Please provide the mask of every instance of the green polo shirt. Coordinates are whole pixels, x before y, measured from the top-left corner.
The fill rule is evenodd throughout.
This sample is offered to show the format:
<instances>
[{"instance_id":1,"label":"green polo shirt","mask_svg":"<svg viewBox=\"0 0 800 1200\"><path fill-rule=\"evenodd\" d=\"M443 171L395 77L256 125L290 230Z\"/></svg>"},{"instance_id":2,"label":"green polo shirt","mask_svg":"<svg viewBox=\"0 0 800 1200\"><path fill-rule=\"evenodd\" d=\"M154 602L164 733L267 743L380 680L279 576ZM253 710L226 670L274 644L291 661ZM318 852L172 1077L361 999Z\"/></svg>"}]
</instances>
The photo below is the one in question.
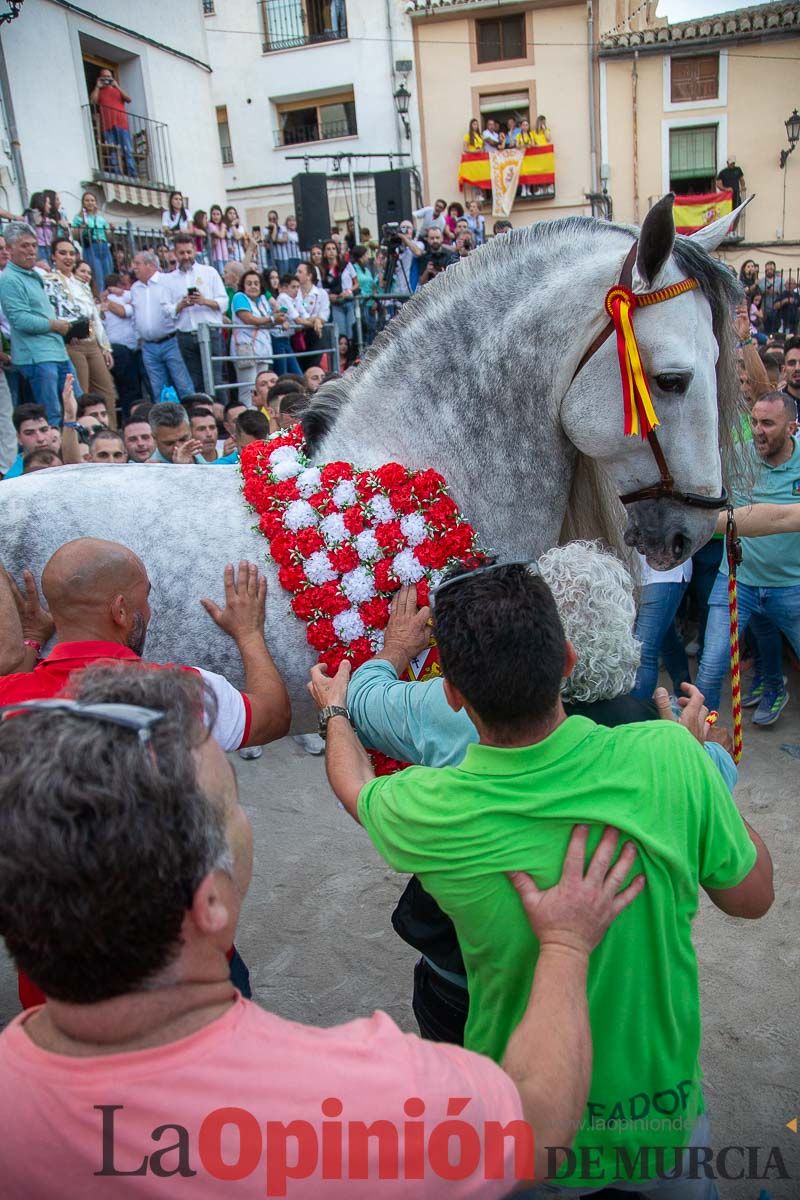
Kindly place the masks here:
<instances>
[{"instance_id":1,"label":"green polo shirt","mask_svg":"<svg viewBox=\"0 0 800 1200\"><path fill-rule=\"evenodd\" d=\"M61 335L50 330L50 321L55 318L56 313L47 296L41 274L35 270L27 270L16 266L10 261L0 275L0 304L8 320L11 331L11 356L15 366L25 366L43 363L69 361L64 340Z\"/></svg>"},{"instance_id":2,"label":"green polo shirt","mask_svg":"<svg viewBox=\"0 0 800 1200\"><path fill-rule=\"evenodd\" d=\"M737 571L737 579L742 584L761 588L800 587L800 533L785 533L753 538L742 537L742 562ZM792 504L800 503L800 445L795 437L794 453L783 463L773 467L762 460L752 444L742 448L741 453L749 455L752 460L750 470L756 472L752 495L735 495L736 505L755 503ZM724 575L728 573L727 559L724 555L720 568Z\"/></svg>"},{"instance_id":3,"label":"green polo shirt","mask_svg":"<svg viewBox=\"0 0 800 1200\"><path fill-rule=\"evenodd\" d=\"M501 1061L509 1037L525 1011L539 948L506 871L527 870L543 889L558 882L574 824L589 823L591 852L608 823L635 841L639 852L631 874L644 872L648 886L617 919L591 957L587 987L595 1056L589 1101L575 1147L602 1147L605 1182L621 1177L620 1152L636 1157L637 1146L683 1146L703 1106L699 1054L701 1030L697 962L690 934L700 887L725 888L739 884L755 865L756 850L728 790L700 745L679 725L656 721L608 729L573 715L541 743L515 750L471 744L459 766L438 768L413 767L369 782L359 794L358 816L379 852L396 871L414 873L454 922L467 971L470 1005L464 1045ZM598 1178L583 1179L579 1166L568 1184L599 1187Z\"/></svg>"}]
</instances>

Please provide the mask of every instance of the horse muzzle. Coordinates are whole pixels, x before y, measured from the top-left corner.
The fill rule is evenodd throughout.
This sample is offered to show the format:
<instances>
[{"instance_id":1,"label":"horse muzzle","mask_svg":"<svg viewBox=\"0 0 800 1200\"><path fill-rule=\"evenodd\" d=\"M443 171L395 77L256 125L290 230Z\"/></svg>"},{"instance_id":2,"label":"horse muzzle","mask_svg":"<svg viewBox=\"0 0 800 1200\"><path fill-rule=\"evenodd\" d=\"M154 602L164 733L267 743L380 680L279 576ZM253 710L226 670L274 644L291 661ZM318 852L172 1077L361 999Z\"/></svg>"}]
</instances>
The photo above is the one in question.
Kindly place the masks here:
<instances>
[{"instance_id":1,"label":"horse muzzle","mask_svg":"<svg viewBox=\"0 0 800 1200\"><path fill-rule=\"evenodd\" d=\"M684 562L710 539L716 527L717 510L689 509L678 500L663 498L659 499L645 499L628 504L627 509L628 521L624 536L625 543L644 555L650 567L660 571L666 571Z\"/></svg>"}]
</instances>

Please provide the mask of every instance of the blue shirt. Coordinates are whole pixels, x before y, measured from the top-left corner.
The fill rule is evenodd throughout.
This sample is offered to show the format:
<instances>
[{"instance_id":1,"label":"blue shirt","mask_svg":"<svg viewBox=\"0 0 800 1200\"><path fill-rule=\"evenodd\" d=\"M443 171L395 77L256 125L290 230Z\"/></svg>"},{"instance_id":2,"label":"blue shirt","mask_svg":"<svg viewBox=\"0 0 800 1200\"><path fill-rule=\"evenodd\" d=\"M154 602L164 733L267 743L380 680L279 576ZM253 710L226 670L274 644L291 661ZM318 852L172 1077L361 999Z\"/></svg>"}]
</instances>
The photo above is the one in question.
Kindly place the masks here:
<instances>
[{"instance_id":1,"label":"blue shirt","mask_svg":"<svg viewBox=\"0 0 800 1200\"><path fill-rule=\"evenodd\" d=\"M41 274L35 270L22 269L10 261L0 275L0 304L9 324L11 332L11 354L15 366L26 366L44 363L69 361L63 337L50 329L50 321L56 318L56 313L47 296Z\"/></svg>"},{"instance_id":2,"label":"blue shirt","mask_svg":"<svg viewBox=\"0 0 800 1200\"><path fill-rule=\"evenodd\" d=\"M21 451L19 451L13 464L5 474L3 478L7 480L8 479L18 477L23 474L23 455Z\"/></svg>"},{"instance_id":3,"label":"blue shirt","mask_svg":"<svg viewBox=\"0 0 800 1200\"><path fill-rule=\"evenodd\" d=\"M365 663L355 672L348 689L348 705L358 736L365 745L402 761L433 767L456 766L462 761L469 745L479 741L478 731L465 711L454 712L447 703L442 678L410 684L399 680L393 667L384 660L373 659ZM726 784L732 792L738 778L738 771L729 754L718 743L706 743L704 748L720 771Z\"/></svg>"},{"instance_id":4,"label":"blue shirt","mask_svg":"<svg viewBox=\"0 0 800 1200\"><path fill-rule=\"evenodd\" d=\"M785 533L753 538L742 537L742 562L737 571L738 581L747 586L763 588L800 587L800 533ZM797 504L800 500L800 445L795 437L793 453L786 461L776 466L771 466L762 460L752 443L741 446L739 453L750 457L755 471L755 480L751 495L735 495L735 504L765 503L782 504ZM728 575L727 557L723 555L720 571Z\"/></svg>"}]
</instances>

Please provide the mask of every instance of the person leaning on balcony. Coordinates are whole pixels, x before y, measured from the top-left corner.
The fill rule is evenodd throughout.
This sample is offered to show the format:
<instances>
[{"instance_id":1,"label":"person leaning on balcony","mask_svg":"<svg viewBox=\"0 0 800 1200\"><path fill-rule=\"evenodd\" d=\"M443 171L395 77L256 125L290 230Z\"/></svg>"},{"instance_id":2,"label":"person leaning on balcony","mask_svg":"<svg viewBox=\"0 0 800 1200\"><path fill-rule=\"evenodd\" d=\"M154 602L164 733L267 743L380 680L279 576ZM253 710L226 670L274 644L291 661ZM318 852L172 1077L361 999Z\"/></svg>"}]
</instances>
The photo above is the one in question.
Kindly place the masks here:
<instances>
[{"instance_id":1,"label":"person leaning on balcony","mask_svg":"<svg viewBox=\"0 0 800 1200\"><path fill-rule=\"evenodd\" d=\"M104 152L106 142L119 148L111 151L111 163L116 162L118 173L136 177L138 173L125 105L131 103L131 98L120 89L110 68L102 68L99 73L96 84L90 95L90 102L99 109L100 132L102 145L98 147L101 171L107 168Z\"/></svg>"},{"instance_id":2,"label":"person leaning on balcony","mask_svg":"<svg viewBox=\"0 0 800 1200\"><path fill-rule=\"evenodd\" d=\"M44 288L43 275L33 269L37 256L37 243L34 228L23 222L11 222L5 229L4 234L10 260L0 274L0 305L10 327L11 355L15 367L28 382L33 393L34 401L44 407L49 425L59 427L61 420L61 405L60 394L67 374L73 370L63 339L69 331L69 322L56 316Z\"/></svg>"},{"instance_id":3,"label":"person leaning on balcony","mask_svg":"<svg viewBox=\"0 0 800 1200\"><path fill-rule=\"evenodd\" d=\"M463 139L464 143L465 152L469 153L480 152L483 148L483 139L480 133L480 125L477 117L470 120L468 130Z\"/></svg>"},{"instance_id":4,"label":"person leaning on balcony","mask_svg":"<svg viewBox=\"0 0 800 1200\"><path fill-rule=\"evenodd\" d=\"M90 391L101 396L106 403L111 425L115 426L117 391L110 371L113 361L110 343L104 327L100 310L89 287L74 274L76 253L70 238L56 238L53 244L54 269L44 277L45 290L57 317L68 322L84 322L84 328L88 330L85 336L80 336L83 330L77 331L78 335L67 340L67 352L71 360L82 391Z\"/></svg>"},{"instance_id":5,"label":"person leaning on balcony","mask_svg":"<svg viewBox=\"0 0 800 1200\"><path fill-rule=\"evenodd\" d=\"M99 212L97 199L93 192L87 190L83 195L81 211L73 218L72 229L78 231L76 237L80 242L83 256L92 268L98 290L103 291L106 285L106 276L114 271L108 239L108 235L112 228L104 216Z\"/></svg>"}]
</instances>

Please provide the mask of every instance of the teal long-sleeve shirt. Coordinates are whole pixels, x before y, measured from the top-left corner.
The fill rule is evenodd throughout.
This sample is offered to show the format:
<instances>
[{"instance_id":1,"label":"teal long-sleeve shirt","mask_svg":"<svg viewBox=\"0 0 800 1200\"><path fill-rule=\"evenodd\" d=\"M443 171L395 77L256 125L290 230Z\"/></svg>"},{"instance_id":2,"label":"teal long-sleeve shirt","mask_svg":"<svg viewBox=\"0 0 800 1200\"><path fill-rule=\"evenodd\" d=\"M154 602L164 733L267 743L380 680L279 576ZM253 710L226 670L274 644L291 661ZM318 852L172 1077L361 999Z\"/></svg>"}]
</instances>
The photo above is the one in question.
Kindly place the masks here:
<instances>
[{"instance_id":1,"label":"teal long-sleeve shirt","mask_svg":"<svg viewBox=\"0 0 800 1200\"><path fill-rule=\"evenodd\" d=\"M479 741L479 734L465 711L454 712L447 703L441 678L410 684L399 680L393 667L385 660L374 659L364 664L355 672L348 689L348 704L358 736L364 745L402 761L433 767L453 766L461 762L469 745ZM706 743L705 749L720 772L727 787L732 792L738 778L738 771L729 754L718 743ZM581 711L588 716L591 711L587 708Z\"/></svg>"},{"instance_id":2,"label":"teal long-sleeve shirt","mask_svg":"<svg viewBox=\"0 0 800 1200\"><path fill-rule=\"evenodd\" d=\"M39 272L21 268L10 262L0 274L0 305L8 320L11 331L11 357L15 366L25 366L50 362L61 362L68 359L64 339L50 328L50 322L56 315L44 289L42 278Z\"/></svg>"}]
</instances>

